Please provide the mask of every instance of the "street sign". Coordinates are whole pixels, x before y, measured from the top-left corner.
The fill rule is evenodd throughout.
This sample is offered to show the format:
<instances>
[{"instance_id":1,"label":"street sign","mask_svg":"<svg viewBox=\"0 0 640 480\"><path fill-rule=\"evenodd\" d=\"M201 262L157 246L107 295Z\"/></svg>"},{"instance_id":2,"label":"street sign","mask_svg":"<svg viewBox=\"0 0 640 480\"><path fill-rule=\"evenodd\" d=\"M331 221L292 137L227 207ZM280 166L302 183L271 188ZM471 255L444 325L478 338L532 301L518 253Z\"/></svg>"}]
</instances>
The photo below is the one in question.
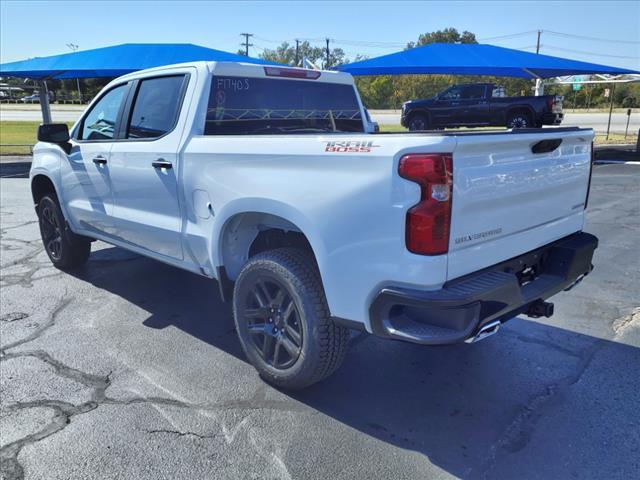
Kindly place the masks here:
<instances>
[{"instance_id":1,"label":"street sign","mask_svg":"<svg viewBox=\"0 0 640 480\"><path fill-rule=\"evenodd\" d=\"M582 82L586 81L585 76L574 76L573 79L573 90L576 91L580 91L582 88Z\"/></svg>"}]
</instances>

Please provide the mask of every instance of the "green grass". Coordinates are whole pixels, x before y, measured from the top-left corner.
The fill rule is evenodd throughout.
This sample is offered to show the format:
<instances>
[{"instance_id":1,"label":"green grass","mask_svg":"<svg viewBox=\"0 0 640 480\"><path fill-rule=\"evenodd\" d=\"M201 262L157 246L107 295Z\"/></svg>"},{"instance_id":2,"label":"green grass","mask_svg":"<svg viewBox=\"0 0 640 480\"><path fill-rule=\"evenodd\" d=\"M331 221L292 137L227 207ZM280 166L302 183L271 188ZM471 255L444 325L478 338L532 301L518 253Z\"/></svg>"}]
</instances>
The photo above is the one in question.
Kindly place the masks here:
<instances>
[{"instance_id":1,"label":"green grass","mask_svg":"<svg viewBox=\"0 0 640 480\"><path fill-rule=\"evenodd\" d=\"M40 123L36 122L8 121L0 122L0 154L4 155L13 154L30 154L30 147L14 147L5 145L20 144L34 145L36 141L37 130Z\"/></svg>"},{"instance_id":2,"label":"green grass","mask_svg":"<svg viewBox=\"0 0 640 480\"><path fill-rule=\"evenodd\" d=\"M0 124L0 155L22 155L30 153L30 147L36 143L37 130L40 122L10 121L2 121ZM622 143L635 144L637 141L637 135L628 135L626 141L623 134L616 133L610 135L608 140L605 139L605 135L597 133L595 140L595 144L603 144ZM407 132L405 128L399 125L380 125L381 132ZM6 145L26 145L18 147L11 147ZM67 124L71 126L72 122Z\"/></svg>"},{"instance_id":3,"label":"green grass","mask_svg":"<svg viewBox=\"0 0 640 480\"><path fill-rule=\"evenodd\" d=\"M37 129L41 122L17 121L2 121L0 124L0 155L21 155L30 153L30 146L34 146L37 141ZM27 145L17 147L7 145ZM67 125L72 126L71 122Z\"/></svg>"}]
</instances>

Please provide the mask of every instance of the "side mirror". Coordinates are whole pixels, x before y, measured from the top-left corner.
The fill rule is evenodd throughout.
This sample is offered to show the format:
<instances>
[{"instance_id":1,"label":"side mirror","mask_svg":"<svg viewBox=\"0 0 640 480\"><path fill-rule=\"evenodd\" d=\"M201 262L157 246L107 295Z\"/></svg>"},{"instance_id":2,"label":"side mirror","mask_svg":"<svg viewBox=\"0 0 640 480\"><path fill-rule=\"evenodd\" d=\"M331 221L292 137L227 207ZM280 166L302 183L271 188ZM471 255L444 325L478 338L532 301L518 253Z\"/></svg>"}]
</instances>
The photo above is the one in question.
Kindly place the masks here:
<instances>
[{"instance_id":1,"label":"side mirror","mask_svg":"<svg viewBox=\"0 0 640 480\"><path fill-rule=\"evenodd\" d=\"M66 124L41 124L38 129L38 141L58 144L61 143L68 142L70 139L68 127Z\"/></svg>"},{"instance_id":2,"label":"side mirror","mask_svg":"<svg viewBox=\"0 0 640 480\"><path fill-rule=\"evenodd\" d=\"M71 146L69 142L70 138L68 126L65 124L43 124L39 126L37 135L38 141L56 144L65 150L66 153L69 153Z\"/></svg>"}]
</instances>

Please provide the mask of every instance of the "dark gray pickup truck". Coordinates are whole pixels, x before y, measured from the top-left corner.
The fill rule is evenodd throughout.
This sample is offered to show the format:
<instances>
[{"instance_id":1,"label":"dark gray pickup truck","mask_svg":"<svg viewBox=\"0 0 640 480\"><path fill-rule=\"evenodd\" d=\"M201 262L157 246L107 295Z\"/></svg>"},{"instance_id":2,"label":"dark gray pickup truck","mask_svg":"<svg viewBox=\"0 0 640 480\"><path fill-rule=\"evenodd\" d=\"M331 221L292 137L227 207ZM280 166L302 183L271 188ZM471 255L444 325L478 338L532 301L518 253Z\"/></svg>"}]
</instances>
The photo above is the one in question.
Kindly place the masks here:
<instances>
[{"instance_id":1,"label":"dark gray pickup truck","mask_svg":"<svg viewBox=\"0 0 640 480\"><path fill-rule=\"evenodd\" d=\"M429 99L412 100L404 103L402 107L401 125L413 131L449 127L504 126L508 128L529 128L561 124L563 117L561 96L537 96L507 97L503 96L504 89L491 83L467 84L455 85Z\"/></svg>"}]
</instances>

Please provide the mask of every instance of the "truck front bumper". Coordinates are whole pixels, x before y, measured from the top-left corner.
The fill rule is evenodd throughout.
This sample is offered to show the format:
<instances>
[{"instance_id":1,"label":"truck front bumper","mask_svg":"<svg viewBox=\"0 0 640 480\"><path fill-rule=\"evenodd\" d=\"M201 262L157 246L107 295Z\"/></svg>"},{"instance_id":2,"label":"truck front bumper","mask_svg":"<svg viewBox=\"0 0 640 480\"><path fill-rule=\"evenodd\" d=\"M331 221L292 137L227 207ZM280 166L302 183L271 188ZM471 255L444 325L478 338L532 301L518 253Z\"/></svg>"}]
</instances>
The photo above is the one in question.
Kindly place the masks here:
<instances>
[{"instance_id":1,"label":"truck front bumper","mask_svg":"<svg viewBox=\"0 0 640 480\"><path fill-rule=\"evenodd\" d=\"M530 252L480 271L446 283L441 290L427 291L389 287L381 290L376 296L369 309L372 332L377 335L427 345L439 345L456 343L475 338L480 333L522 313L527 313L531 316L550 316L552 308L541 309L544 300L563 290L570 289L593 269L592 258L599 241L596 237L587 233L577 233Z\"/></svg>"}]
</instances>

